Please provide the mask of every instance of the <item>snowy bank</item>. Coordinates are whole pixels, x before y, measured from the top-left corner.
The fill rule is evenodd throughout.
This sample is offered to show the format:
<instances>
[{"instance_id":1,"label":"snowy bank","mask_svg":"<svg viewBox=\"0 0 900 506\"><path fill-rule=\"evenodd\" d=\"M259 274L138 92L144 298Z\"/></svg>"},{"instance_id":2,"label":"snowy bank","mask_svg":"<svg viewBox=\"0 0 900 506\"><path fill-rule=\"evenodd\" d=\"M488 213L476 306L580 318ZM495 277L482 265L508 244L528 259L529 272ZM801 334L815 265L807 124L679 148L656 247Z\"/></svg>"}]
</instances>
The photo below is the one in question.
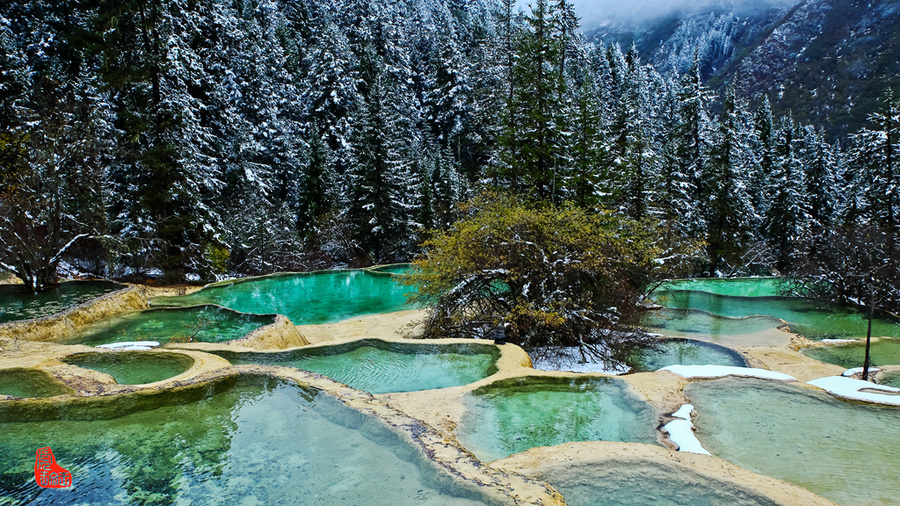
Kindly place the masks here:
<instances>
[{"instance_id":1,"label":"snowy bank","mask_svg":"<svg viewBox=\"0 0 900 506\"><path fill-rule=\"evenodd\" d=\"M109 349L114 349L120 351L142 351L149 350L160 345L160 343L156 341L135 341L133 342L122 342L105 344L96 346L96 348Z\"/></svg>"},{"instance_id":2,"label":"snowy bank","mask_svg":"<svg viewBox=\"0 0 900 506\"><path fill-rule=\"evenodd\" d=\"M709 455L711 454L704 449L694 433L694 427L690 419L694 407L690 404L685 404L671 416L680 419L671 421L664 425L663 428L669 435L669 439L678 446L678 451Z\"/></svg>"},{"instance_id":3,"label":"snowy bank","mask_svg":"<svg viewBox=\"0 0 900 506\"><path fill-rule=\"evenodd\" d=\"M751 377L756 378L784 381L796 381L796 378L786 374L762 369L730 366L708 365L672 365L659 369L662 371L668 371L686 378L715 378L729 376Z\"/></svg>"},{"instance_id":4,"label":"snowy bank","mask_svg":"<svg viewBox=\"0 0 900 506\"><path fill-rule=\"evenodd\" d=\"M896 406L900 406L900 388L877 384L841 376L832 376L809 381L808 384L818 387L837 397L853 400Z\"/></svg>"}]
</instances>

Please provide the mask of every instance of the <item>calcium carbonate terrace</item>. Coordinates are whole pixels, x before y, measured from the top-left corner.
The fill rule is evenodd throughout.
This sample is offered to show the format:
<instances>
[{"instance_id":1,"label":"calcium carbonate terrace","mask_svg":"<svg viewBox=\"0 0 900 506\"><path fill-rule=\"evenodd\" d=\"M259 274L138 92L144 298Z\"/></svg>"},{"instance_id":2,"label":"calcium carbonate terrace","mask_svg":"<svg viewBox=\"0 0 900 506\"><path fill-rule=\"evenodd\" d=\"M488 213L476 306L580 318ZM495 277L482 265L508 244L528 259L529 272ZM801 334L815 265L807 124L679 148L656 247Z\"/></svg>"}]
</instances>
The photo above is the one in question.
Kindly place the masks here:
<instances>
[{"instance_id":1,"label":"calcium carbonate terrace","mask_svg":"<svg viewBox=\"0 0 900 506\"><path fill-rule=\"evenodd\" d=\"M598 496L607 504L820 504L899 503L900 493L894 477L900 464L890 450L898 437L900 408L890 407L898 390L839 376L858 360L855 344L839 346L806 340L810 337L858 338L858 314L833 308L810 308L779 294L779 279L675 280L653 295L662 308L649 312L644 323L667 339L617 370L618 378L602 372L538 371L519 347L475 340L419 341L409 323L421 314L402 305L405 288L395 276L408 268L399 264L378 269L278 275L219 283L181 297L159 297L142 289L121 290L92 301L77 301L64 313L0 326L0 432L0 498L17 502L86 503L114 497L126 503L163 504L219 498L223 503L252 502L403 504L595 504ZM72 472L73 487L58 490L40 489L33 480L34 450L50 445L60 465ZM875 379L890 384L900 369L892 351L900 325L881 320L875 363L884 369ZM147 351L122 351L93 346L131 341ZM575 361L562 369L603 371ZM858 473L858 462L866 462L869 472ZM812 336L797 335L798 329L813 329Z\"/></svg>"}]
</instances>

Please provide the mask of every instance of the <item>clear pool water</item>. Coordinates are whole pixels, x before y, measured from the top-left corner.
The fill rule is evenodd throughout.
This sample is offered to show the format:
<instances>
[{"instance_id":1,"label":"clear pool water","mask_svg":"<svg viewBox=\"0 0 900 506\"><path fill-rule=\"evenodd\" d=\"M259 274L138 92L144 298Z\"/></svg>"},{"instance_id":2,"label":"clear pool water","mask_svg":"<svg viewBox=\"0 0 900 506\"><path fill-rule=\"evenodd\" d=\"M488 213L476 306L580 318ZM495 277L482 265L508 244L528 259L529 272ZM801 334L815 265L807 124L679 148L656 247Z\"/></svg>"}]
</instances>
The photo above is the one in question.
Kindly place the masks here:
<instances>
[{"instance_id":1,"label":"clear pool water","mask_svg":"<svg viewBox=\"0 0 900 506\"><path fill-rule=\"evenodd\" d=\"M109 281L72 281L62 283L46 290L37 292L27 289L21 285L0 285L0 323L12 321L39 318L61 312L106 294L126 288L125 286Z\"/></svg>"},{"instance_id":2,"label":"clear pool water","mask_svg":"<svg viewBox=\"0 0 900 506\"><path fill-rule=\"evenodd\" d=\"M194 342L222 342L240 338L260 327L273 323L275 319L274 315L262 315L244 314L216 306L208 305L184 308L154 309L127 313L107 318L88 327L65 340L65 344L82 344L90 346L119 342L149 340L163 343L191 337Z\"/></svg>"},{"instance_id":3,"label":"clear pool water","mask_svg":"<svg viewBox=\"0 0 900 506\"><path fill-rule=\"evenodd\" d=\"M194 360L188 356L177 353L168 353L133 351L109 351L92 353L80 353L69 356L64 361L71 365L94 370L110 375L121 385L130 385L151 383L168 379L187 371L193 365Z\"/></svg>"},{"instance_id":4,"label":"clear pool water","mask_svg":"<svg viewBox=\"0 0 900 506\"><path fill-rule=\"evenodd\" d=\"M742 467L796 484L840 504L896 504L900 494L900 482L897 478L900 460L896 445L900 437L900 409L879 407L843 402L826 394L805 389L798 386L771 381L734 378L691 383L685 389L685 394L696 409L694 420L697 436L707 450Z\"/></svg>"},{"instance_id":5,"label":"clear pool water","mask_svg":"<svg viewBox=\"0 0 900 506\"><path fill-rule=\"evenodd\" d=\"M900 388L900 371L891 371L883 374L877 383L881 384L895 387Z\"/></svg>"},{"instance_id":6,"label":"clear pool water","mask_svg":"<svg viewBox=\"0 0 900 506\"><path fill-rule=\"evenodd\" d=\"M302 348L285 352L264 353L219 351L215 353L235 364L259 364L287 366L322 374L354 388L376 394L425 390L458 386L478 381L496 372L496 362L499 357L499 349L494 345L476 344L390 343L378 340L363 340L345 344L311 348Z\"/></svg>"},{"instance_id":7,"label":"clear pool water","mask_svg":"<svg viewBox=\"0 0 900 506\"><path fill-rule=\"evenodd\" d=\"M716 365L746 367L747 363L740 354L735 351L725 347L710 343L686 339L671 338L662 340L657 347L636 353L630 364L636 372L655 371L663 367L679 364L686 365Z\"/></svg>"},{"instance_id":8,"label":"clear pool water","mask_svg":"<svg viewBox=\"0 0 900 506\"><path fill-rule=\"evenodd\" d=\"M755 297L769 297L782 295L786 285L785 281L781 278L702 278L680 279L669 281L658 287L661 291L684 290L702 292L730 296Z\"/></svg>"},{"instance_id":9,"label":"clear pool water","mask_svg":"<svg viewBox=\"0 0 900 506\"><path fill-rule=\"evenodd\" d=\"M697 310L724 317L737 318L756 316L769 316L779 318L787 322L792 332L801 334L811 339L865 337L867 329L867 321L864 314L848 309L818 304L799 298L777 297L734 297L694 291L663 291L654 292L654 301L668 308L683 310ZM900 324L884 320L875 320L873 324L873 335L881 337L900 337Z\"/></svg>"},{"instance_id":10,"label":"clear pool water","mask_svg":"<svg viewBox=\"0 0 900 506\"><path fill-rule=\"evenodd\" d=\"M641 325L650 331L673 337L683 337L709 340L717 343L743 346L788 344L791 336L777 329L784 323L780 320L770 316L753 316L738 318L724 317L701 311L686 309L672 309L665 308L648 311L642 316Z\"/></svg>"},{"instance_id":11,"label":"clear pool water","mask_svg":"<svg viewBox=\"0 0 900 506\"><path fill-rule=\"evenodd\" d=\"M624 381L607 378L562 378L530 376L503 380L478 389L464 397L465 413L456 432L461 443L483 461L493 461L531 448L580 441L618 441L648 443L656 443L656 418L652 408L632 394Z\"/></svg>"},{"instance_id":12,"label":"clear pool water","mask_svg":"<svg viewBox=\"0 0 900 506\"><path fill-rule=\"evenodd\" d=\"M356 412L327 395L269 379L251 377L224 384L206 385L183 392L166 392L131 403L118 399L103 410L91 403L69 409L57 407L51 413L26 409L14 411L0 407L0 434L0 496L13 503L62 504L192 504L215 505L290 504L354 505L395 504L459 505L482 504L478 497L471 497L450 482L447 475L376 420ZM72 489L39 489L33 475L36 448L51 447L59 465L73 473ZM26 421L40 415L43 421ZM114 415L99 419L98 414Z\"/></svg>"},{"instance_id":13,"label":"clear pool water","mask_svg":"<svg viewBox=\"0 0 900 506\"><path fill-rule=\"evenodd\" d=\"M53 378L48 373L38 370L17 368L0 370L0 395L10 395L23 398L40 398L73 393L75 392Z\"/></svg>"},{"instance_id":14,"label":"clear pool water","mask_svg":"<svg viewBox=\"0 0 900 506\"><path fill-rule=\"evenodd\" d=\"M865 354L865 342L813 348L807 348L800 351L813 359L847 368L863 367ZM888 339L882 339L871 343L870 352L871 365L900 365L900 340Z\"/></svg>"},{"instance_id":15,"label":"clear pool water","mask_svg":"<svg viewBox=\"0 0 900 506\"><path fill-rule=\"evenodd\" d=\"M296 325L330 323L361 315L391 312L413 308L406 304L405 294L412 289L405 286L394 276L374 274L363 270L345 270L341 271L322 271L310 273L281 274L217 284L186 296L159 298L152 300L154 306L179 306L209 304L216 304L246 313L267 314L284 314Z\"/></svg>"},{"instance_id":16,"label":"clear pool water","mask_svg":"<svg viewBox=\"0 0 900 506\"><path fill-rule=\"evenodd\" d=\"M574 464L555 467L537 478L549 483L561 493L569 506L643 506L647 505L668 506L716 506L723 505L746 506L776 506L775 502L750 490L728 483L708 478L697 473L686 466L609 460L600 465L590 464Z\"/></svg>"}]
</instances>

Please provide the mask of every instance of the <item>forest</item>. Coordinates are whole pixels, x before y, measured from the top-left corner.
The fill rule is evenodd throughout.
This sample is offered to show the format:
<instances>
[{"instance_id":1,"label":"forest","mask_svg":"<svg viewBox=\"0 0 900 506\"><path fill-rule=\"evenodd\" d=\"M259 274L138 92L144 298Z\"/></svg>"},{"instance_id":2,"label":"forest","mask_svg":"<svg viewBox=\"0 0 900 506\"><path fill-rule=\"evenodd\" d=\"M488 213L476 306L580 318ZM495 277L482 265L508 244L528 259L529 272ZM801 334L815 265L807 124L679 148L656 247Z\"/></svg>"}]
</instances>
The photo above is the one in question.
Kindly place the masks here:
<instances>
[{"instance_id":1,"label":"forest","mask_svg":"<svg viewBox=\"0 0 900 506\"><path fill-rule=\"evenodd\" d=\"M433 231L446 229L460 217L460 203L497 189L543 205L610 211L632 220L655 219L672 235L703 244L691 275L781 274L812 269L829 254L847 258L841 244L877 254L869 263L896 265L900 211L900 102L886 89L865 128L836 139L825 135L823 125L800 124L789 116L775 117L764 93L746 102L729 89L719 97L704 85L698 64L668 78L642 62L637 49L583 40L573 8L566 0L536 0L521 14L512 0L332 0L6 0L0 8L0 266L38 289L60 275L85 275L166 283L195 282L230 276L410 261Z\"/></svg>"}]
</instances>

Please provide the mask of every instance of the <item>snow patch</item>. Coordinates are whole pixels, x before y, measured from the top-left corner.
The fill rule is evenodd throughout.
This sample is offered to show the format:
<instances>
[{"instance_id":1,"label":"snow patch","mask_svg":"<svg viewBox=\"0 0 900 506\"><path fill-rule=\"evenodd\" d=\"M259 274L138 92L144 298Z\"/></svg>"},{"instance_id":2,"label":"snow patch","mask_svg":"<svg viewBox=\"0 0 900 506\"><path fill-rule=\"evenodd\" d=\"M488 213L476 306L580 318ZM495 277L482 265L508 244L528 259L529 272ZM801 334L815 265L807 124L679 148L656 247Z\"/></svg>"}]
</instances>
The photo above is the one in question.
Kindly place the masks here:
<instances>
[{"instance_id":1,"label":"snow patch","mask_svg":"<svg viewBox=\"0 0 900 506\"><path fill-rule=\"evenodd\" d=\"M786 374L762 369L730 366L710 365L672 365L661 368L660 370L668 371L686 378L713 378L729 376L751 377L755 378L768 379L783 381L796 381L796 378Z\"/></svg>"},{"instance_id":2,"label":"snow patch","mask_svg":"<svg viewBox=\"0 0 900 506\"><path fill-rule=\"evenodd\" d=\"M694 411L694 407L690 404L685 404L670 416L677 418L680 418L686 420L691 420L691 415Z\"/></svg>"},{"instance_id":3,"label":"snow patch","mask_svg":"<svg viewBox=\"0 0 900 506\"><path fill-rule=\"evenodd\" d=\"M669 435L669 439L678 446L678 451L709 455L711 454L704 449L694 433L694 427L690 419L691 414L694 408L691 404L685 404L671 416L679 419L670 421L662 427Z\"/></svg>"},{"instance_id":4,"label":"snow patch","mask_svg":"<svg viewBox=\"0 0 900 506\"><path fill-rule=\"evenodd\" d=\"M858 341L854 339L823 339L819 342L827 344L836 344L855 343Z\"/></svg>"},{"instance_id":5,"label":"snow patch","mask_svg":"<svg viewBox=\"0 0 900 506\"><path fill-rule=\"evenodd\" d=\"M839 376L832 376L809 381L808 384L818 387L839 398L897 406L900 406L900 388L876 384L861 380Z\"/></svg>"},{"instance_id":6,"label":"snow patch","mask_svg":"<svg viewBox=\"0 0 900 506\"><path fill-rule=\"evenodd\" d=\"M863 373L863 367L858 367L854 368L848 369L841 375L845 377L850 377L854 375ZM880 369L875 367L870 367L868 372L873 373L880 371Z\"/></svg>"},{"instance_id":7,"label":"snow patch","mask_svg":"<svg viewBox=\"0 0 900 506\"><path fill-rule=\"evenodd\" d=\"M135 341L133 342L122 342L105 344L96 346L95 348L125 350L148 350L157 347L161 344L156 341Z\"/></svg>"}]
</instances>

